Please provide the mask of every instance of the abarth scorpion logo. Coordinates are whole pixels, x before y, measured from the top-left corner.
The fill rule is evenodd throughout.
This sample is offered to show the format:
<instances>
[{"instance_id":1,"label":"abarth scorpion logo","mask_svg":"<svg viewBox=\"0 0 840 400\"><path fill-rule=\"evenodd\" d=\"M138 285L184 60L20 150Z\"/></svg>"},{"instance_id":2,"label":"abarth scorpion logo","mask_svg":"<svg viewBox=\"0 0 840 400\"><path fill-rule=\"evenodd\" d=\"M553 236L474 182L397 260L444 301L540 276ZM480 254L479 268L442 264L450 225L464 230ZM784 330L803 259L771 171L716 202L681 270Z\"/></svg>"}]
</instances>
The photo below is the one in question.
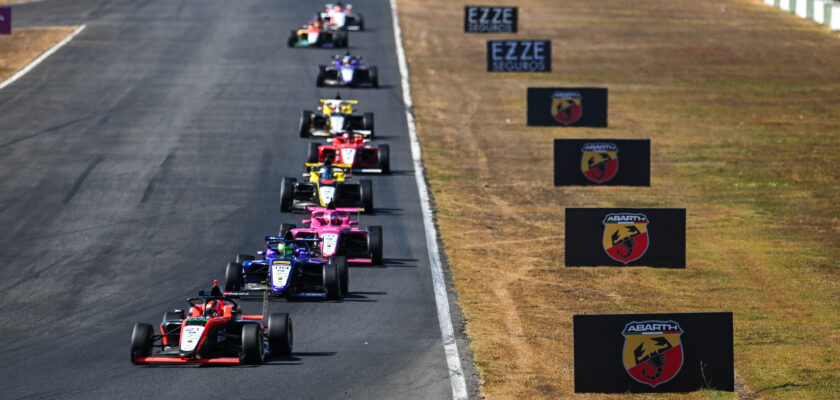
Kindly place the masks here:
<instances>
[{"instance_id":1,"label":"abarth scorpion logo","mask_svg":"<svg viewBox=\"0 0 840 400\"><path fill-rule=\"evenodd\" d=\"M555 91L552 95L551 113L556 122L562 125L570 125L578 121L582 115L582 96L580 92L572 91Z\"/></svg>"},{"instance_id":2,"label":"abarth scorpion logo","mask_svg":"<svg viewBox=\"0 0 840 400\"><path fill-rule=\"evenodd\" d=\"M681 369L683 362L683 349L680 338L683 331L679 324L674 321L665 321L649 320L647 321L634 321L627 324L621 334L625 337L623 352L623 363L626 370L633 379L641 383L649 385L654 388L674 378Z\"/></svg>"},{"instance_id":3,"label":"abarth scorpion logo","mask_svg":"<svg viewBox=\"0 0 840 400\"><path fill-rule=\"evenodd\" d=\"M612 143L585 143L582 148L581 169L585 177L592 182L600 184L608 181L615 177L618 171L618 147Z\"/></svg>"},{"instance_id":4,"label":"abarth scorpion logo","mask_svg":"<svg viewBox=\"0 0 840 400\"><path fill-rule=\"evenodd\" d=\"M649 236L647 228L649 221L646 215L642 214L628 213L612 213L607 215L603 221L604 226L603 243L603 247L609 257L626 265L631 262L637 260L643 256L648 248L649 244Z\"/></svg>"}]
</instances>

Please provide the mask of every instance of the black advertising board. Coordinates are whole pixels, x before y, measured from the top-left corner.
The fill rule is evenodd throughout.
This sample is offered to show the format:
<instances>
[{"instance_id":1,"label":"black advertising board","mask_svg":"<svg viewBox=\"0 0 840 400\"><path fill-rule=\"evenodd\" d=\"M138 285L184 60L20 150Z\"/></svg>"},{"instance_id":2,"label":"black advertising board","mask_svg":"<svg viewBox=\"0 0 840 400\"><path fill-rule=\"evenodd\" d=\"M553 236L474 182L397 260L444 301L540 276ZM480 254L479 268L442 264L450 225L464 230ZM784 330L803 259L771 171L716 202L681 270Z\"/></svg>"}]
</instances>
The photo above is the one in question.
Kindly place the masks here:
<instances>
[{"instance_id":1,"label":"black advertising board","mask_svg":"<svg viewBox=\"0 0 840 400\"><path fill-rule=\"evenodd\" d=\"M674 268L685 268L685 239L686 217L685 209L671 208L566 208L565 219L565 266L644 266Z\"/></svg>"},{"instance_id":2,"label":"black advertising board","mask_svg":"<svg viewBox=\"0 0 840 400\"><path fill-rule=\"evenodd\" d=\"M465 6L464 27L464 32L469 33L516 33L518 20L518 7L497 7L475 6Z\"/></svg>"},{"instance_id":3,"label":"black advertising board","mask_svg":"<svg viewBox=\"0 0 840 400\"><path fill-rule=\"evenodd\" d=\"M608 92L606 88L527 88L527 126L542 126L607 127L608 97Z\"/></svg>"},{"instance_id":4,"label":"black advertising board","mask_svg":"<svg viewBox=\"0 0 840 400\"><path fill-rule=\"evenodd\" d=\"M574 347L575 392L617 393L636 392L687 392L702 389L734 391L733 315L729 312L707 313L629 314L573 315Z\"/></svg>"},{"instance_id":5,"label":"black advertising board","mask_svg":"<svg viewBox=\"0 0 840 400\"><path fill-rule=\"evenodd\" d=\"M551 44L550 40L506 40L494 41L487 41L487 72L551 72Z\"/></svg>"},{"instance_id":6,"label":"black advertising board","mask_svg":"<svg viewBox=\"0 0 840 400\"><path fill-rule=\"evenodd\" d=\"M11 7L0 7L0 34L11 34L12 28L11 11Z\"/></svg>"},{"instance_id":7,"label":"black advertising board","mask_svg":"<svg viewBox=\"0 0 840 400\"><path fill-rule=\"evenodd\" d=\"M582 185L609 186L650 186L650 140L600 139L554 139L554 186Z\"/></svg>"}]
</instances>

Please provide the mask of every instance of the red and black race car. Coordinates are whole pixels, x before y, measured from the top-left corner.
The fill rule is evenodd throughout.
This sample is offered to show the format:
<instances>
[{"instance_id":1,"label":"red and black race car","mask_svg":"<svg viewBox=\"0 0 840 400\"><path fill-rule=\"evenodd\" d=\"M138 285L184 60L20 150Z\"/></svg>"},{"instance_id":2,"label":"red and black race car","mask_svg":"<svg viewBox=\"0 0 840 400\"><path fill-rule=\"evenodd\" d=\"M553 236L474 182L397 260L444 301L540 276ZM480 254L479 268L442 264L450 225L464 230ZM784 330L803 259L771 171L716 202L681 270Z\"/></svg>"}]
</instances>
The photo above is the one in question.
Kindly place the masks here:
<instances>
[{"instance_id":1,"label":"red and black race car","mask_svg":"<svg viewBox=\"0 0 840 400\"><path fill-rule=\"evenodd\" d=\"M232 299L225 297L218 286L218 282L214 280L214 286L209 295L201 290L198 296L186 299L190 306L187 312L180 310L165 313L159 328L159 334L155 334L152 325L143 323L135 323L131 338L131 363L136 364L165 363L184 363L259 364L263 362L265 355L290 355L293 347L293 327L291 318L285 313L271 313L266 320L263 315L242 315L239 305Z\"/></svg>"},{"instance_id":2,"label":"red and black race car","mask_svg":"<svg viewBox=\"0 0 840 400\"><path fill-rule=\"evenodd\" d=\"M328 144L322 145L316 142L310 143L308 155L308 163L322 163L328 159L332 160L331 164L337 166L348 168L354 173L381 173L386 174L390 172L389 147L386 143L375 147L369 144L370 140L365 138L366 135L357 134L346 132L342 134L334 136Z\"/></svg>"}]
</instances>

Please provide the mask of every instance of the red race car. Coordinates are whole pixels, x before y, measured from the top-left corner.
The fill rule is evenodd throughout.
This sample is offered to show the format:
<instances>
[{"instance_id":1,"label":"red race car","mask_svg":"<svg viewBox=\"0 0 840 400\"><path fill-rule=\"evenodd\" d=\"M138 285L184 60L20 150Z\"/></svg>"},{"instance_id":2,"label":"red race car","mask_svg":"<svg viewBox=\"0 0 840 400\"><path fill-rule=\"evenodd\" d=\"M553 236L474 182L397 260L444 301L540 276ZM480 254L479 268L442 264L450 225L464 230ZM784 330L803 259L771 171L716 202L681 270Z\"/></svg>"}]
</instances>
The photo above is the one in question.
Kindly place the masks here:
<instances>
[{"instance_id":1,"label":"red race car","mask_svg":"<svg viewBox=\"0 0 840 400\"><path fill-rule=\"evenodd\" d=\"M265 355L291 355L293 343L293 330L292 321L287 313L273 313L269 315L266 322L263 315L242 315L239 305L232 299L225 297L218 286L218 282L214 280L214 286L209 295L201 290L198 296L186 299L190 306L187 314L183 309L165 313L159 328L161 334L155 334L151 324L135 323L131 338L131 363L136 364L165 363L184 363L259 364L263 362Z\"/></svg>"},{"instance_id":2,"label":"red race car","mask_svg":"<svg viewBox=\"0 0 840 400\"><path fill-rule=\"evenodd\" d=\"M308 155L308 163L320 163L330 158L332 165L347 167L353 172L360 173L381 173L386 174L390 172L389 147L386 143L375 147L369 144L369 139L365 139L364 135L346 132L332 138L330 143L324 145L314 142L310 144Z\"/></svg>"}]
</instances>

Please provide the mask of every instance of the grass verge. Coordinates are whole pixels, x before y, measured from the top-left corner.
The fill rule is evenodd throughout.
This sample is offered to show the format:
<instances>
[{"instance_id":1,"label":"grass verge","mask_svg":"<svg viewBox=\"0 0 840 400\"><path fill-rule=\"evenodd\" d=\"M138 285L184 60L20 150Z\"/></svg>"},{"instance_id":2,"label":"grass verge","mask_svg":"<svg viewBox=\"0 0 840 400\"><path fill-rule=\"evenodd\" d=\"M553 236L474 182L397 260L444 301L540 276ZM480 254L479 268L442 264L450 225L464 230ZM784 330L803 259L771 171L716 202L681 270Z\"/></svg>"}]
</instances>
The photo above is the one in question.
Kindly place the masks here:
<instances>
[{"instance_id":1,"label":"grass verge","mask_svg":"<svg viewBox=\"0 0 840 400\"><path fill-rule=\"evenodd\" d=\"M520 0L520 33L516 35L463 34L463 3L399 0L400 17L412 76L412 94L430 187L437 207L437 221L482 380L481 394L489 398L623 398L627 396L574 395L571 316L578 313L733 311L735 316L736 373L743 397L777 399L833 399L840 390L840 244L840 84L836 79L840 56L840 40L834 32L754 0L652 0L638 3L618 0ZM569 206L687 207L687 269L674 271L643 268L563 268L563 208ZM561 138L652 138L651 188L552 188L552 139ZM610 129L525 128L525 91L528 86L604 86L610 88ZM553 74L485 73L485 39L515 37L553 39ZM669 397L690 398L733 398L738 394L703 391ZM510 5L503 1L491 0L481 5ZM631 398L662 398L650 395L635 395Z\"/></svg>"},{"instance_id":2,"label":"grass verge","mask_svg":"<svg viewBox=\"0 0 840 400\"><path fill-rule=\"evenodd\" d=\"M0 35L0 82L5 80L24 67L31 61L75 31L76 26L60 26L58 27L45 27L13 29L11 35Z\"/></svg>"}]
</instances>

